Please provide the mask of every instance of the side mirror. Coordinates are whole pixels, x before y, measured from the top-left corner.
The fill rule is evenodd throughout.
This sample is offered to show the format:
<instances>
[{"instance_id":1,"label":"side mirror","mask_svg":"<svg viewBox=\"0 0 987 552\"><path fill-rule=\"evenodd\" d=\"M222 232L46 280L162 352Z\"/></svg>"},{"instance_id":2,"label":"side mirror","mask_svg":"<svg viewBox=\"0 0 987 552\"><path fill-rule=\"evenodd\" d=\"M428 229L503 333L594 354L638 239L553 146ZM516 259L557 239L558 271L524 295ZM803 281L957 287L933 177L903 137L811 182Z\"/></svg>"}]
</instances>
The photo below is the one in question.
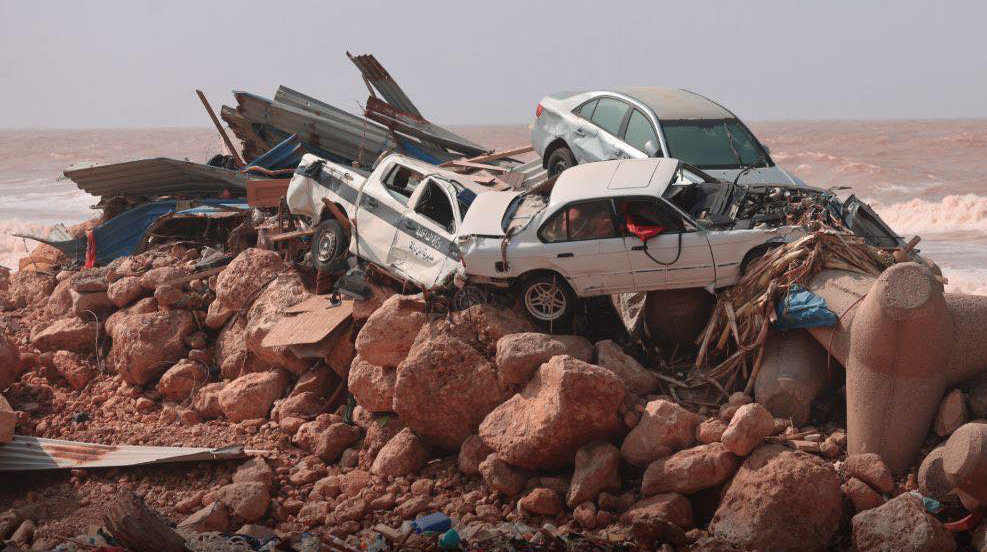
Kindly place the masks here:
<instances>
[{"instance_id":1,"label":"side mirror","mask_svg":"<svg viewBox=\"0 0 987 552\"><path fill-rule=\"evenodd\" d=\"M644 151L648 157L655 157L655 154L659 152L659 148L657 144L652 140L648 140L644 146Z\"/></svg>"}]
</instances>

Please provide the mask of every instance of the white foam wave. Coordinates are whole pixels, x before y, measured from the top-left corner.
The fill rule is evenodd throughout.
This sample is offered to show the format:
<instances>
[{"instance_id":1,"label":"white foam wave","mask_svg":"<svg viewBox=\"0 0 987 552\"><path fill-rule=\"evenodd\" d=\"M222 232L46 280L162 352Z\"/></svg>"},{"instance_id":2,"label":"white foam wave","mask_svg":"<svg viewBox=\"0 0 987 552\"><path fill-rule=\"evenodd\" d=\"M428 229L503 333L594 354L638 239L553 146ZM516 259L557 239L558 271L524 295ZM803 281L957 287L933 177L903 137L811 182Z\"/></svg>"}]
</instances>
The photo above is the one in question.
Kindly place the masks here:
<instances>
[{"instance_id":1,"label":"white foam wave","mask_svg":"<svg viewBox=\"0 0 987 552\"><path fill-rule=\"evenodd\" d=\"M16 219L0 220L0 265L4 266L13 270L17 269L19 259L26 256L37 246L39 242L12 235L16 233L46 236L51 229L48 225Z\"/></svg>"},{"instance_id":2,"label":"white foam wave","mask_svg":"<svg viewBox=\"0 0 987 552\"><path fill-rule=\"evenodd\" d=\"M971 232L987 234L987 197L974 194L964 194L960 195L948 195L937 201L933 201L915 198L909 201L884 205L876 201L870 202L881 217L897 232L903 234L931 233L935 234L950 233L967 233Z\"/></svg>"},{"instance_id":3,"label":"white foam wave","mask_svg":"<svg viewBox=\"0 0 987 552\"><path fill-rule=\"evenodd\" d=\"M948 283L946 287L947 292L972 294L977 295L987 295L987 268L981 269L974 268L968 269L954 269L947 267L942 267L943 275L948 279Z\"/></svg>"}]
</instances>

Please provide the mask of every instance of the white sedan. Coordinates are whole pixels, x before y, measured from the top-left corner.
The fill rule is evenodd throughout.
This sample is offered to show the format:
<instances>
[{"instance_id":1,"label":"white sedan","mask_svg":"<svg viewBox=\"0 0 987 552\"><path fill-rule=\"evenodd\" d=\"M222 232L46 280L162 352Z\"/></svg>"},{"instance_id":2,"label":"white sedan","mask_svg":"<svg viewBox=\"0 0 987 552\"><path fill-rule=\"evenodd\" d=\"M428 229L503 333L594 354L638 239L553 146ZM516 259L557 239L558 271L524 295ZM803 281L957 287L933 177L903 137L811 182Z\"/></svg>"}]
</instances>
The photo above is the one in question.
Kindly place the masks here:
<instances>
[{"instance_id":1,"label":"white sedan","mask_svg":"<svg viewBox=\"0 0 987 552\"><path fill-rule=\"evenodd\" d=\"M747 264L773 246L804 236L803 228L787 225L783 207L812 189L779 186L758 189L721 182L672 158L650 158L580 164L560 174L546 202L538 203L532 195L519 192L495 192L479 194L465 215L458 239L463 261L462 274L466 282L504 286L518 285L527 312L543 322L561 321L572 315L576 297L679 288L706 288L710 291L735 284ZM751 194L760 194L761 200L750 202ZM770 205L780 206L775 213Z\"/></svg>"}]
</instances>

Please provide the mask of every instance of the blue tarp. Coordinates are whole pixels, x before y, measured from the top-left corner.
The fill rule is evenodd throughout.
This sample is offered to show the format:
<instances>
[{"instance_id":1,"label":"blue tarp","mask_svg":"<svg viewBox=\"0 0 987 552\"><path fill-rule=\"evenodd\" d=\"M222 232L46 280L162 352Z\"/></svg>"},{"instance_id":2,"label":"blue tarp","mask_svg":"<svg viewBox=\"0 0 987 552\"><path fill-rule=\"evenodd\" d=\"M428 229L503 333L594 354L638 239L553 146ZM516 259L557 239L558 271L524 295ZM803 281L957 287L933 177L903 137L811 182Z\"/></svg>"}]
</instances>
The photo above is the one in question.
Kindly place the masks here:
<instances>
[{"instance_id":1,"label":"blue tarp","mask_svg":"<svg viewBox=\"0 0 987 552\"><path fill-rule=\"evenodd\" d=\"M134 254L149 227L161 216L175 212L179 202L172 200L154 202L141 205L118 215L107 222L94 228L93 233L96 246L96 265L104 265L117 258ZM218 205L246 210L250 207L241 200L196 200L197 207L177 211L181 214L200 214L204 215L225 213L230 211L214 207ZM86 237L62 241L54 241L33 237L31 238L56 247L70 257L80 262L85 262L87 241Z\"/></svg>"},{"instance_id":2,"label":"blue tarp","mask_svg":"<svg viewBox=\"0 0 987 552\"><path fill-rule=\"evenodd\" d=\"M785 299L776 305L776 312L778 319L774 325L775 329L782 330L801 328L828 327L836 325L838 321L837 316L828 309L824 299L796 285L790 289Z\"/></svg>"}]
</instances>

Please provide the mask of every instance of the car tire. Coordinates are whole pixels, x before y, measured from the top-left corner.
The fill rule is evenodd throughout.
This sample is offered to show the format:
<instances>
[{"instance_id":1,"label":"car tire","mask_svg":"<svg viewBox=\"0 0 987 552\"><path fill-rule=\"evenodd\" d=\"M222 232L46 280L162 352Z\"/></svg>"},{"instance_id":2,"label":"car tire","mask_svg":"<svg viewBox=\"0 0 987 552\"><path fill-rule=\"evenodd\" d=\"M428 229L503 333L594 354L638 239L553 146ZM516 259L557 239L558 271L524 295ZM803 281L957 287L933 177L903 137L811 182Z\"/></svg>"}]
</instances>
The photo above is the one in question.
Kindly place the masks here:
<instances>
[{"instance_id":1,"label":"car tire","mask_svg":"<svg viewBox=\"0 0 987 552\"><path fill-rule=\"evenodd\" d=\"M573 153L568 147L563 145L558 147L552 151L547 160L546 165L549 177L553 177L562 173L563 171L576 165L577 163Z\"/></svg>"},{"instance_id":2,"label":"car tire","mask_svg":"<svg viewBox=\"0 0 987 552\"><path fill-rule=\"evenodd\" d=\"M340 265L339 261L343 259L348 245L348 238L339 222L335 220L329 220L321 223L316 229L312 237L311 248L311 262L315 269L321 272L333 272Z\"/></svg>"},{"instance_id":3,"label":"car tire","mask_svg":"<svg viewBox=\"0 0 987 552\"><path fill-rule=\"evenodd\" d=\"M524 280L520 288L521 301L527 313L540 324L551 329L564 329L571 321L575 311L577 298L563 277L555 274L545 274Z\"/></svg>"},{"instance_id":4,"label":"car tire","mask_svg":"<svg viewBox=\"0 0 987 552\"><path fill-rule=\"evenodd\" d=\"M769 252L774 249L783 245L780 243L766 243L758 246L750 250L745 256L740 264L738 280L746 274L750 266Z\"/></svg>"}]
</instances>

